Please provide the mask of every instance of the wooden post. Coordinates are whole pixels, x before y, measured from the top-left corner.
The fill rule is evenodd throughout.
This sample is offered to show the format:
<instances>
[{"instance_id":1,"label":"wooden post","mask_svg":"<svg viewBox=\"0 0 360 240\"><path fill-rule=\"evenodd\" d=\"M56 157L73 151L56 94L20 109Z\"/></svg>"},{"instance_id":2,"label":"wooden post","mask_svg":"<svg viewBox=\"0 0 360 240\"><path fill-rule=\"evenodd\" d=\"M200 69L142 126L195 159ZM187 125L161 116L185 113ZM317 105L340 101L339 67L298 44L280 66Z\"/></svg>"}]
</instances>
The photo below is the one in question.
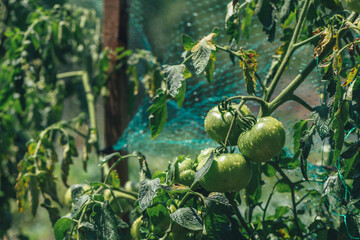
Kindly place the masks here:
<instances>
[{"instance_id":1,"label":"wooden post","mask_svg":"<svg viewBox=\"0 0 360 240\"><path fill-rule=\"evenodd\" d=\"M122 134L129 122L129 116L127 107L128 103L127 95L128 83L124 68L114 73L108 83L109 95L105 103L105 140L108 147L114 145ZM121 46L126 48L127 46L128 17L126 0L104 0L103 29L103 48L108 47L113 50ZM127 160L123 160L116 169L122 186L128 179L128 167ZM116 59L113 57L110 70L116 65Z\"/></svg>"}]
</instances>

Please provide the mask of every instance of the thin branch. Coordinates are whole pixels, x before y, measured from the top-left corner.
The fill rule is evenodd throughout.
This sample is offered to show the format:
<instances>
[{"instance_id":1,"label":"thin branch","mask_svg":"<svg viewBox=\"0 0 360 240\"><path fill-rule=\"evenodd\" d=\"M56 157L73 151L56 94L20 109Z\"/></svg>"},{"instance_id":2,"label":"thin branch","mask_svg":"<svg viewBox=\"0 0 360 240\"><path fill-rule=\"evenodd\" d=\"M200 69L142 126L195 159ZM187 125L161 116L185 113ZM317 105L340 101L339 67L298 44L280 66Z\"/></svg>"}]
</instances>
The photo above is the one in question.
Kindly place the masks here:
<instances>
[{"instance_id":1,"label":"thin branch","mask_svg":"<svg viewBox=\"0 0 360 240\"><path fill-rule=\"evenodd\" d=\"M305 45L310 42L318 38L322 35L322 32L321 32L317 34L312 36L312 37L309 38L293 45L294 50L298 49L299 48L304 45Z\"/></svg>"},{"instance_id":2,"label":"thin branch","mask_svg":"<svg viewBox=\"0 0 360 240\"><path fill-rule=\"evenodd\" d=\"M297 202L296 201L296 205L298 205L311 194L308 193L306 194Z\"/></svg>"},{"instance_id":3,"label":"thin branch","mask_svg":"<svg viewBox=\"0 0 360 240\"><path fill-rule=\"evenodd\" d=\"M266 212L269 205L272 197L274 193L276 187L279 182L279 181L275 183L273 187L272 191L269 196L264 209L262 210L264 211L263 216L263 222L265 222Z\"/></svg>"},{"instance_id":4,"label":"thin branch","mask_svg":"<svg viewBox=\"0 0 360 240\"><path fill-rule=\"evenodd\" d=\"M255 239L253 230L250 229L242 215L234 199L235 194L233 193L227 193L226 195L225 193L227 200L228 198L229 202L232 206L235 211L236 216L237 216L245 230L248 234L250 238L251 239Z\"/></svg>"},{"instance_id":5,"label":"thin branch","mask_svg":"<svg viewBox=\"0 0 360 240\"><path fill-rule=\"evenodd\" d=\"M293 94L294 95L291 95L289 100L290 100L294 101L298 103L307 109L311 112L315 111L314 110L314 108L313 108L305 101L298 96Z\"/></svg>"}]
</instances>

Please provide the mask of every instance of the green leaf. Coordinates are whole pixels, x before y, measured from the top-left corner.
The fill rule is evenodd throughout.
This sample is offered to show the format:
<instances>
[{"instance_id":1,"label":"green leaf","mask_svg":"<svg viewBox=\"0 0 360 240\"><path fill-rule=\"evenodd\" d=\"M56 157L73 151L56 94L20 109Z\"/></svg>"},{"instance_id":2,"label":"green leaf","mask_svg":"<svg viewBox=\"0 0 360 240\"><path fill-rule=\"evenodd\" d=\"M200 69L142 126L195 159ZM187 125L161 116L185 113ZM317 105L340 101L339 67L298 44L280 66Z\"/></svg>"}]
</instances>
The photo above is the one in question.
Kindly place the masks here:
<instances>
[{"instance_id":1,"label":"green leaf","mask_svg":"<svg viewBox=\"0 0 360 240\"><path fill-rule=\"evenodd\" d=\"M251 5L249 5L246 9L245 7L245 12L244 16L242 20L241 28L242 32L246 39L249 39L250 35L250 30L252 27L252 18L255 12L254 11L251 7Z\"/></svg>"},{"instance_id":2,"label":"green leaf","mask_svg":"<svg viewBox=\"0 0 360 240\"><path fill-rule=\"evenodd\" d=\"M89 222L81 222L81 223L78 227L79 232L83 239L90 240L97 240L96 228L95 225Z\"/></svg>"},{"instance_id":3,"label":"green leaf","mask_svg":"<svg viewBox=\"0 0 360 240\"><path fill-rule=\"evenodd\" d=\"M66 233L74 221L71 218L67 217L62 217L55 223L54 228L55 239L58 240L63 240L65 237Z\"/></svg>"},{"instance_id":4,"label":"green leaf","mask_svg":"<svg viewBox=\"0 0 360 240\"><path fill-rule=\"evenodd\" d=\"M314 112L312 112L312 116L314 119L314 123L316 127L318 133L321 139L323 140L328 136L330 129L330 123L331 119L329 117L329 108L325 105L323 106L319 106L315 107Z\"/></svg>"},{"instance_id":5,"label":"green leaf","mask_svg":"<svg viewBox=\"0 0 360 240\"><path fill-rule=\"evenodd\" d=\"M166 98L166 94L160 89L159 89L156 94L156 95L153 99L153 104L147 109L150 114L149 118L151 134L151 139L153 139L159 135L163 129L167 120L167 115Z\"/></svg>"},{"instance_id":6,"label":"green leaf","mask_svg":"<svg viewBox=\"0 0 360 240\"><path fill-rule=\"evenodd\" d=\"M236 221L230 217L235 213L227 198L223 194L219 193L212 193L206 198L205 205L206 208L201 212L205 212L205 226L207 234L206 239L210 239L214 240L221 239L247 239L238 231L239 227Z\"/></svg>"},{"instance_id":7,"label":"green leaf","mask_svg":"<svg viewBox=\"0 0 360 240\"><path fill-rule=\"evenodd\" d=\"M287 182L284 180L280 180L276 187L276 191L280 193L286 193L291 192L291 189Z\"/></svg>"},{"instance_id":8,"label":"green leaf","mask_svg":"<svg viewBox=\"0 0 360 240\"><path fill-rule=\"evenodd\" d=\"M108 162L109 160L115 156L120 157L121 157L120 153L116 152L108 155L107 155L103 158L102 159L99 163L98 166L101 166Z\"/></svg>"},{"instance_id":9,"label":"green leaf","mask_svg":"<svg viewBox=\"0 0 360 240\"><path fill-rule=\"evenodd\" d=\"M78 198L74 206L71 216L73 218L77 217L80 213L82 209L88 201L90 199L89 195L82 195L82 196Z\"/></svg>"},{"instance_id":10,"label":"green leaf","mask_svg":"<svg viewBox=\"0 0 360 240\"><path fill-rule=\"evenodd\" d=\"M305 133L308 129L308 124L307 126L308 121L306 120L301 120L295 124L293 128L294 130L293 138L294 140L294 159L296 159L300 156L301 152L300 149L301 143L301 139L305 134Z\"/></svg>"},{"instance_id":11,"label":"green leaf","mask_svg":"<svg viewBox=\"0 0 360 240\"><path fill-rule=\"evenodd\" d=\"M205 76L209 83L211 83L213 78L213 75L215 67L214 61L215 63L216 59L216 58L214 53L212 53L210 57L209 61L205 69L205 73L204 71Z\"/></svg>"},{"instance_id":12,"label":"green leaf","mask_svg":"<svg viewBox=\"0 0 360 240\"><path fill-rule=\"evenodd\" d=\"M272 177L276 175L276 169L269 164L266 164L262 165L262 172L268 177Z\"/></svg>"},{"instance_id":13,"label":"green leaf","mask_svg":"<svg viewBox=\"0 0 360 240\"><path fill-rule=\"evenodd\" d=\"M40 189L38 184L37 177L33 176L30 177L29 187L31 199L31 203L32 215L35 216L36 214L39 203L39 199Z\"/></svg>"},{"instance_id":14,"label":"green leaf","mask_svg":"<svg viewBox=\"0 0 360 240\"><path fill-rule=\"evenodd\" d=\"M181 89L182 84L185 80L184 72L186 71L186 67L183 63L179 65L174 65L172 66L168 65L164 65L163 68L163 72L164 78L167 84L167 87L170 93L170 95L174 98L179 92L180 87Z\"/></svg>"},{"instance_id":15,"label":"green leaf","mask_svg":"<svg viewBox=\"0 0 360 240\"><path fill-rule=\"evenodd\" d=\"M140 184L139 192L138 196L139 206L141 210L144 210L149 207L153 203L153 199L155 198L157 194L157 190L161 188L160 181L160 180L161 179L157 178L153 180L144 179Z\"/></svg>"},{"instance_id":16,"label":"green leaf","mask_svg":"<svg viewBox=\"0 0 360 240\"><path fill-rule=\"evenodd\" d=\"M275 219L281 218L282 217L289 212L290 208L287 206L280 206L276 208L275 211L275 216L274 214Z\"/></svg>"},{"instance_id":17,"label":"green leaf","mask_svg":"<svg viewBox=\"0 0 360 240\"><path fill-rule=\"evenodd\" d=\"M210 156L209 157L206 161L206 162L200 169L196 171L195 176L194 182L193 183L190 188L192 189L205 175L209 170L211 167L214 160L214 152L211 152Z\"/></svg>"},{"instance_id":18,"label":"green leaf","mask_svg":"<svg viewBox=\"0 0 360 240\"><path fill-rule=\"evenodd\" d=\"M202 73L205 69L210 59L212 51L216 51L216 47L213 43L213 38L214 38L216 34L212 33L198 41L191 50L192 54L193 54L192 58L194 67L196 71L195 73L198 75Z\"/></svg>"},{"instance_id":19,"label":"green leaf","mask_svg":"<svg viewBox=\"0 0 360 240\"><path fill-rule=\"evenodd\" d=\"M245 194L246 198L245 198L247 205L253 205L258 203L260 199L262 194L261 183L261 165L259 164L251 164L252 170L252 177L250 181L250 182L245 189Z\"/></svg>"},{"instance_id":20,"label":"green leaf","mask_svg":"<svg viewBox=\"0 0 360 240\"><path fill-rule=\"evenodd\" d=\"M347 178L348 178L348 176L350 172L350 171L355 170L352 168L357 165L360 160L360 157L359 150L352 158L344 160L345 164L345 168L344 177Z\"/></svg>"},{"instance_id":21,"label":"green leaf","mask_svg":"<svg viewBox=\"0 0 360 240\"><path fill-rule=\"evenodd\" d=\"M341 116L340 111L342 110L340 110L335 113L334 129L335 127L334 135L335 147L333 157L333 165L337 162L340 156L342 149L344 141L345 134L344 125Z\"/></svg>"},{"instance_id":22,"label":"green leaf","mask_svg":"<svg viewBox=\"0 0 360 240\"><path fill-rule=\"evenodd\" d=\"M183 80L182 85L179 89L179 91L177 95L175 96L175 100L177 103L179 108L181 107L185 99L186 93L186 81L184 81Z\"/></svg>"},{"instance_id":23,"label":"green leaf","mask_svg":"<svg viewBox=\"0 0 360 240\"><path fill-rule=\"evenodd\" d=\"M187 35L183 33L181 37L182 37L182 42L185 50L187 51L191 51L191 50L194 46L195 44L190 36Z\"/></svg>"},{"instance_id":24,"label":"green leaf","mask_svg":"<svg viewBox=\"0 0 360 240\"><path fill-rule=\"evenodd\" d=\"M198 214L196 209L188 207L184 207L186 208L180 208L178 209L174 212L170 214L171 219L178 224L183 227L195 231L202 230L203 226L202 225L202 221L199 215Z\"/></svg>"},{"instance_id":25,"label":"green leaf","mask_svg":"<svg viewBox=\"0 0 360 240\"><path fill-rule=\"evenodd\" d=\"M234 41L234 43L238 43L239 42L240 34L240 27L241 19L239 15L239 4L237 4L234 6L233 2L229 2L227 6L227 11L225 19L225 23L226 33L228 35L230 35L230 42Z\"/></svg>"}]
</instances>

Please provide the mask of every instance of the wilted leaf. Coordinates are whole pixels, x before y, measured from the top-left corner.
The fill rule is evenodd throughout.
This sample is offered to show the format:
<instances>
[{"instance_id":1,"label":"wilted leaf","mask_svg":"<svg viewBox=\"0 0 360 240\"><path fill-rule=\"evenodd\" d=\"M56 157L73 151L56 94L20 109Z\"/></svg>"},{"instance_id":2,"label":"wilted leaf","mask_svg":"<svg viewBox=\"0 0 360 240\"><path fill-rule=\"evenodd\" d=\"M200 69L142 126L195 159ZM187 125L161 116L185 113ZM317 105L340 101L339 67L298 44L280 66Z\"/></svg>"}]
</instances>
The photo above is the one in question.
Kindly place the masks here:
<instances>
[{"instance_id":1,"label":"wilted leaf","mask_svg":"<svg viewBox=\"0 0 360 240\"><path fill-rule=\"evenodd\" d=\"M196 231L198 230L202 230L203 226L202 225L202 221L199 215L198 214L196 209L188 207L184 207L186 208L180 208L178 209L174 212L170 214L171 219L175 222L179 224L181 226L188 229Z\"/></svg>"},{"instance_id":2,"label":"wilted leaf","mask_svg":"<svg viewBox=\"0 0 360 240\"><path fill-rule=\"evenodd\" d=\"M216 50L216 46L213 43L213 38L214 38L216 34L212 33L207 36L201 39L191 50L193 54L192 58L194 67L195 67L197 75L201 74L205 69L208 64L209 60L210 60L211 52Z\"/></svg>"},{"instance_id":3,"label":"wilted leaf","mask_svg":"<svg viewBox=\"0 0 360 240\"><path fill-rule=\"evenodd\" d=\"M181 65L174 65L172 66L168 65L164 65L163 68L163 72L164 78L167 84L170 94L173 98L179 93L179 89L181 88L183 80L184 82L185 80L184 72L187 70L185 65L183 64L179 64Z\"/></svg>"},{"instance_id":4,"label":"wilted leaf","mask_svg":"<svg viewBox=\"0 0 360 240\"><path fill-rule=\"evenodd\" d=\"M139 206L141 210L144 210L152 204L153 200L156 196L157 194L157 190L161 188L160 181L160 180L158 177L157 179L151 180L146 179L141 182L140 185L139 192L138 196Z\"/></svg>"}]
</instances>

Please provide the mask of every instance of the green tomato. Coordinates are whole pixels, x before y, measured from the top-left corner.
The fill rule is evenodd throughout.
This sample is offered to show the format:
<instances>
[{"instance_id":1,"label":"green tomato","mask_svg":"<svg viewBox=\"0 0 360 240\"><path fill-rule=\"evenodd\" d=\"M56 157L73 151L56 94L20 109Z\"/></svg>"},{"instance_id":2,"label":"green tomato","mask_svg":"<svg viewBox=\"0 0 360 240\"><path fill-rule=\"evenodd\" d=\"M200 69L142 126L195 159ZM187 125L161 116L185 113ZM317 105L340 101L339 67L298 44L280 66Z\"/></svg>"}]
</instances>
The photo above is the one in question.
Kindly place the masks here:
<instances>
[{"instance_id":1,"label":"green tomato","mask_svg":"<svg viewBox=\"0 0 360 240\"><path fill-rule=\"evenodd\" d=\"M237 106L236 104L231 104L231 107L227 110L223 110L221 113L218 106L213 107L207 114L205 118L204 124L205 130L208 135L211 139L219 144L225 143L225 140L232 121L235 114L235 110ZM240 135L242 125L237 118L231 132L229 136L228 145L235 146L237 143L238 136ZM243 115L247 115L251 114L250 110L244 104L240 110Z\"/></svg>"},{"instance_id":2,"label":"green tomato","mask_svg":"<svg viewBox=\"0 0 360 240\"><path fill-rule=\"evenodd\" d=\"M132 237L133 240L139 240L141 239L140 230L141 227L143 222L142 217L141 215L140 217L136 219L133 223L131 227L130 233Z\"/></svg>"},{"instance_id":3,"label":"green tomato","mask_svg":"<svg viewBox=\"0 0 360 240\"><path fill-rule=\"evenodd\" d=\"M193 166L193 161L189 158L185 158L183 161L178 163L175 168L175 182L181 184L188 186L189 186L193 183L195 176L195 172L192 170Z\"/></svg>"},{"instance_id":4,"label":"green tomato","mask_svg":"<svg viewBox=\"0 0 360 240\"><path fill-rule=\"evenodd\" d=\"M72 202L72 198L71 187L67 188L67 189L65 193L64 200L65 205L71 208Z\"/></svg>"},{"instance_id":5,"label":"green tomato","mask_svg":"<svg viewBox=\"0 0 360 240\"><path fill-rule=\"evenodd\" d=\"M344 5L344 7L352 11L354 11L358 13L360 13L360 1L358 0L342 0L342 2Z\"/></svg>"},{"instance_id":6,"label":"green tomato","mask_svg":"<svg viewBox=\"0 0 360 240\"><path fill-rule=\"evenodd\" d=\"M265 117L259 119L252 129L246 132L242 133L239 137L238 142L238 146L240 151L248 160L260 163L269 161L280 152L283 147L285 143L285 131L283 126L281 122L276 119L272 117Z\"/></svg>"},{"instance_id":7,"label":"green tomato","mask_svg":"<svg viewBox=\"0 0 360 240\"><path fill-rule=\"evenodd\" d=\"M242 189L246 187L250 181L252 174L250 163L244 158L242 154L238 153L226 153L215 156L214 160L209 170L205 175L199 182L202 187L206 190L210 192L237 192ZM209 156L202 156L202 154L209 155L208 151L202 151L198 157L199 164L197 169L200 169L206 162Z\"/></svg>"}]
</instances>

